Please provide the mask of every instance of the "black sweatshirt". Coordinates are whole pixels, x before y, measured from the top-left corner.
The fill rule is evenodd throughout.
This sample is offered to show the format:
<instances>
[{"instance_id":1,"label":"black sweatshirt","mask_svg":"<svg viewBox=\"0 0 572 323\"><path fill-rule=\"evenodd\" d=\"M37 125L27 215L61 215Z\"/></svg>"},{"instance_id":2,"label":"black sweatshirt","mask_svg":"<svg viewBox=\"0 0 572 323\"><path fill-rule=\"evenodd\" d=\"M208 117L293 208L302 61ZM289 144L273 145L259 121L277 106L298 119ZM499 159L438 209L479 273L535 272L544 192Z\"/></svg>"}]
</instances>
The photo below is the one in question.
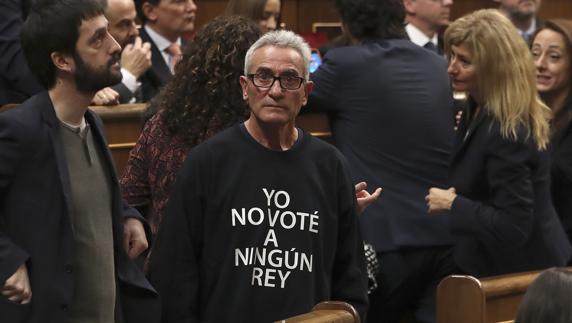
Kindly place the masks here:
<instances>
[{"instance_id":1,"label":"black sweatshirt","mask_svg":"<svg viewBox=\"0 0 572 323\"><path fill-rule=\"evenodd\" d=\"M325 300L340 300L352 304L363 318L367 308L367 280L362 241L357 221L354 190L344 158L334 147L299 130L299 139L292 148L286 151L272 151L257 143L246 131L243 125L238 125L223 132L193 149L182 168L171 194L164 219L153 250L150 265L150 278L163 299L163 322L271 322L307 312L316 304Z\"/></svg>"}]
</instances>

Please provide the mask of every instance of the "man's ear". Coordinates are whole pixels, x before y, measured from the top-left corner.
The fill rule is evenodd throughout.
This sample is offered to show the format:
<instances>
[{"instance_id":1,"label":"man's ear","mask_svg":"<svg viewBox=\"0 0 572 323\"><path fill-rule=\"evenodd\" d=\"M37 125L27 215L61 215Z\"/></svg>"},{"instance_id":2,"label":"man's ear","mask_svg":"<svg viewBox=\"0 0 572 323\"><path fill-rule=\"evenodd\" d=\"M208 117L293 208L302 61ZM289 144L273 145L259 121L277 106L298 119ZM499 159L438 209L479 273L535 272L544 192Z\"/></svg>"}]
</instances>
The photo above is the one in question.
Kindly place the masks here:
<instances>
[{"instance_id":1,"label":"man's ear","mask_svg":"<svg viewBox=\"0 0 572 323\"><path fill-rule=\"evenodd\" d=\"M143 3L142 8L143 13L147 20L154 22L157 20L157 15L155 9L156 9L155 5L152 4L146 1L146 2Z\"/></svg>"},{"instance_id":2,"label":"man's ear","mask_svg":"<svg viewBox=\"0 0 572 323\"><path fill-rule=\"evenodd\" d=\"M408 15L414 15L416 10L415 11L415 6L414 4L415 0L403 0L403 3L405 11Z\"/></svg>"},{"instance_id":3,"label":"man's ear","mask_svg":"<svg viewBox=\"0 0 572 323\"><path fill-rule=\"evenodd\" d=\"M241 74L239 81L242 89L242 96L245 101L248 99L248 91L247 93L248 80L246 76L242 76Z\"/></svg>"},{"instance_id":4,"label":"man's ear","mask_svg":"<svg viewBox=\"0 0 572 323\"><path fill-rule=\"evenodd\" d=\"M310 94L312 91L314 84L312 81L307 81L305 85L304 86L304 97L302 102L302 106L304 106L307 104L308 98Z\"/></svg>"},{"instance_id":5,"label":"man's ear","mask_svg":"<svg viewBox=\"0 0 572 323\"><path fill-rule=\"evenodd\" d=\"M52 62L56 68L56 70L58 70L66 72L71 73L72 71L75 67L75 63L72 57L68 54L64 54L60 52L52 52L50 55Z\"/></svg>"}]
</instances>

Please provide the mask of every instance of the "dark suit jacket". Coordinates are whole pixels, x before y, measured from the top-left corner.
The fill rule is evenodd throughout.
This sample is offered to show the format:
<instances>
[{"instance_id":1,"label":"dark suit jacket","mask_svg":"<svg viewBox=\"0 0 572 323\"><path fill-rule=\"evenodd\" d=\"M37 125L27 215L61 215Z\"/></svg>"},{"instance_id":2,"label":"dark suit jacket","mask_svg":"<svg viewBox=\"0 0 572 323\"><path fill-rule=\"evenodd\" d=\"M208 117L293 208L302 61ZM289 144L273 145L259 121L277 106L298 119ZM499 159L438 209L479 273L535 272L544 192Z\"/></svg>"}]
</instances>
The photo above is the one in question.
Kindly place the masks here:
<instances>
[{"instance_id":1,"label":"dark suit jacket","mask_svg":"<svg viewBox=\"0 0 572 323\"><path fill-rule=\"evenodd\" d=\"M148 42L151 44L152 56L152 67L139 77L139 81L141 82L142 102L148 102L157 95L161 88L165 85L172 75L169 68L163 58L161 52L145 30L145 28L140 28L140 36L143 42Z\"/></svg>"},{"instance_id":2,"label":"dark suit jacket","mask_svg":"<svg viewBox=\"0 0 572 323\"><path fill-rule=\"evenodd\" d=\"M369 188L383 187L383 195L360 216L364 238L380 252L412 247L442 246L452 244L452 238L447 228L447 215L429 216L424 198L432 186L447 187L448 164L453 145L453 102L445 59L404 39L400 40L370 41L360 46L340 47L329 51L320 68L310 76L315 85L309 99L309 110L321 110L329 112L335 144L348 159L354 181L367 181Z\"/></svg>"},{"instance_id":3,"label":"dark suit jacket","mask_svg":"<svg viewBox=\"0 0 572 323\"><path fill-rule=\"evenodd\" d=\"M114 90L119 94L119 102L120 104L124 104L129 103L130 100L134 97L134 93L129 90L130 89L121 82L111 87ZM140 102L140 100L136 100L136 102Z\"/></svg>"},{"instance_id":4,"label":"dark suit jacket","mask_svg":"<svg viewBox=\"0 0 572 323\"><path fill-rule=\"evenodd\" d=\"M500 126L485 111L481 111L470 125L463 125L463 129L459 132L458 145L451 164L451 181L458 195L453 204L450 214L450 230L457 238L454 254L456 263L463 271L476 276L489 276L521 271L536 270L553 266L562 266L566 264L571 254L571 247L551 203L550 188L550 168L548 151L539 151L531 138L526 138L526 131L520 128L517 134L519 139L515 142L501 137Z\"/></svg>"},{"instance_id":5,"label":"dark suit jacket","mask_svg":"<svg viewBox=\"0 0 572 323\"><path fill-rule=\"evenodd\" d=\"M553 135L551 143L551 189L554 206L558 215L562 222L565 230L570 241L572 241L572 121L568 125ZM572 113L572 103L563 108L569 113Z\"/></svg>"},{"instance_id":6,"label":"dark suit jacket","mask_svg":"<svg viewBox=\"0 0 572 323\"><path fill-rule=\"evenodd\" d=\"M0 309L2 323L23 322L43 323L48 322L66 322L67 305L73 300L73 276L74 240L70 221L71 203L70 180L60 136L59 125L48 92L41 92L13 110L0 113L0 281L4 282L20 265L27 263L33 296L30 305L19 305L8 301L5 297L0 295ZM112 184L112 194L113 226L118 303L116 307L118 322L158 322L158 296L142 273L128 257L123 249L123 216L140 217L136 211L127 207L122 201L112 160L103 134L101 120L89 110L85 116L92 130L96 143L104 153L105 164Z\"/></svg>"},{"instance_id":7,"label":"dark suit jacket","mask_svg":"<svg viewBox=\"0 0 572 323\"><path fill-rule=\"evenodd\" d=\"M0 3L0 105L11 103L20 103L32 95L41 91L42 87L30 70L22 50L20 42L20 33L22 25L30 5L30 0L2 0Z\"/></svg>"}]
</instances>

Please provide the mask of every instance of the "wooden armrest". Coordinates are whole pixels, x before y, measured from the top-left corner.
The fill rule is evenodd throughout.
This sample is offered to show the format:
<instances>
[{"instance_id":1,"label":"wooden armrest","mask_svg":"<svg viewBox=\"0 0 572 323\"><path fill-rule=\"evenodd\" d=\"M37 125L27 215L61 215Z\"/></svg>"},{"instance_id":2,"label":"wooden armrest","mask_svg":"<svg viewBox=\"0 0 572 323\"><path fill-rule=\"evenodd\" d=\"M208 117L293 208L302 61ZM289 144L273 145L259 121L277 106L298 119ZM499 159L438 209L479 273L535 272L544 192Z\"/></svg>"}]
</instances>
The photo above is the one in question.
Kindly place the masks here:
<instances>
[{"instance_id":1,"label":"wooden armrest","mask_svg":"<svg viewBox=\"0 0 572 323\"><path fill-rule=\"evenodd\" d=\"M493 323L510 322L515 319L519 305L527 289L542 271L531 271L483 278L479 279L465 275L452 275L445 278L441 281L437 289L437 322L442 323L455 323L459 322L470 323ZM572 266L566 269L572 271Z\"/></svg>"},{"instance_id":2,"label":"wooden armrest","mask_svg":"<svg viewBox=\"0 0 572 323\"><path fill-rule=\"evenodd\" d=\"M344 302L332 301L326 301L318 304L313 308L311 312L303 314L283 320L274 323L302 323L300 322L309 323L360 323L360 319L359 315L352 305Z\"/></svg>"},{"instance_id":3,"label":"wooden armrest","mask_svg":"<svg viewBox=\"0 0 572 323\"><path fill-rule=\"evenodd\" d=\"M89 108L100 116L104 120L113 118L114 119L134 118L135 116L138 120L146 108L146 104L135 103L137 104L121 104L113 106L90 106Z\"/></svg>"}]
</instances>

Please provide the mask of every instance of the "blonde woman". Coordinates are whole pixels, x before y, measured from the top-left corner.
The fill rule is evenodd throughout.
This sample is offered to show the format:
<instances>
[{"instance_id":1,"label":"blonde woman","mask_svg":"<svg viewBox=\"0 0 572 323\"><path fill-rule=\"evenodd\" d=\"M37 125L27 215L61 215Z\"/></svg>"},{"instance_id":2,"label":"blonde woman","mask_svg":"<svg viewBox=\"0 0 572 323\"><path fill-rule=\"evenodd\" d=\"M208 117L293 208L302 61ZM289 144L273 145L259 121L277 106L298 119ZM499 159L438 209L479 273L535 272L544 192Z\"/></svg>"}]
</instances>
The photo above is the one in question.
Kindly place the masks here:
<instances>
[{"instance_id":1,"label":"blonde woman","mask_svg":"<svg viewBox=\"0 0 572 323\"><path fill-rule=\"evenodd\" d=\"M534 62L527 46L508 19L494 9L480 10L459 19L449 26L445 34L445 48L449 61L448 69L454 90L467 92L471 104L460 123L458 143L453 155L450 169L452 188L431 188L426 199L430 213L449 211L449 228L457 238L454 252L455 262L461 271L477 276L486 276L565 265L571 255L571 248L551 203L550 191L548 143L550 131L547 119L550 111L539 99L536 89Z\"/></svg>"}]
</instances>

